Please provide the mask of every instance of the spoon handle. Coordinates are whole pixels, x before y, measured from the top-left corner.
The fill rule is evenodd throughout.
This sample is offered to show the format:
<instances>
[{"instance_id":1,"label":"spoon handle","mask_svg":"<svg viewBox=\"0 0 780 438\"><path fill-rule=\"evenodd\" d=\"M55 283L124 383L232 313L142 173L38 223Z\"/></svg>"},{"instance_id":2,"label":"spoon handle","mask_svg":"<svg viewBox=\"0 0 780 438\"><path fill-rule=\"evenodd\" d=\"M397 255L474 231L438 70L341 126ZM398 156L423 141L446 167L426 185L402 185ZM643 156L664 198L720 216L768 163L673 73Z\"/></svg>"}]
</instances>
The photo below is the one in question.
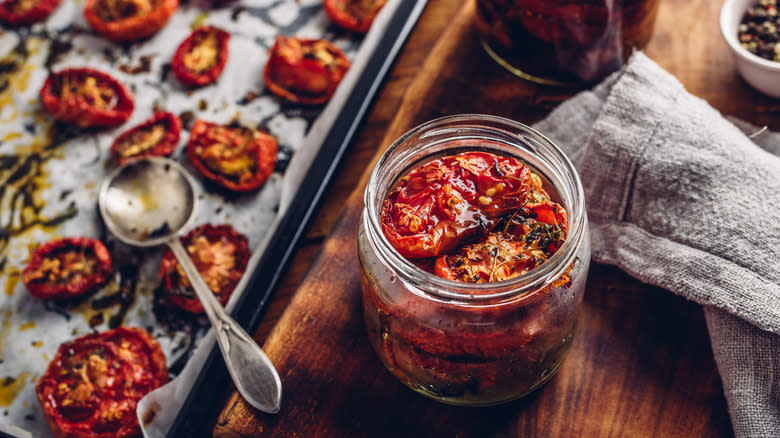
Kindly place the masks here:
<instances>
[{"instance_id":1,"label":"spoon handle","mask_svg":"<svg viewBox=\"0 0 780 438\"><path fill-rule=\"evenodd\" d=\"M203 306L206 314L211 323L228 370L239 392L252 406L266 413L277 413L280 409L282 388L280 378L275 368L263 351L241 326L227 314L201 276L178 238L168 239L167 243L184 271Z\"/></svg>"}]
</instances>

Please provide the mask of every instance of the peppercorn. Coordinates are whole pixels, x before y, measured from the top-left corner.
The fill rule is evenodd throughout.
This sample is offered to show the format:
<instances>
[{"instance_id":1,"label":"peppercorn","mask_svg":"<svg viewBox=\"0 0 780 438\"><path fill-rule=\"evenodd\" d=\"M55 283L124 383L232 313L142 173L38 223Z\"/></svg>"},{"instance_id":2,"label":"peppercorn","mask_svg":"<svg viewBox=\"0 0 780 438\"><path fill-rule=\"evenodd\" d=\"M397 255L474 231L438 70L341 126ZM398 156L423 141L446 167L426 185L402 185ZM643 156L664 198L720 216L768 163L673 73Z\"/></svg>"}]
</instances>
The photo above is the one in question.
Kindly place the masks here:
<instances>
[{"instance_id":1,"label":"peppercorn","mask_svg":"<svg viewBox=\"0 0 780 438\"><path fill-rule=\"evenodd\" d=\"M759 2L747 10L744 15L738 28L738 39L743 48L756 55L769 60L780 62L780 15L777 8L777 0L759 0Z\"/></svg>"}]
</instances>

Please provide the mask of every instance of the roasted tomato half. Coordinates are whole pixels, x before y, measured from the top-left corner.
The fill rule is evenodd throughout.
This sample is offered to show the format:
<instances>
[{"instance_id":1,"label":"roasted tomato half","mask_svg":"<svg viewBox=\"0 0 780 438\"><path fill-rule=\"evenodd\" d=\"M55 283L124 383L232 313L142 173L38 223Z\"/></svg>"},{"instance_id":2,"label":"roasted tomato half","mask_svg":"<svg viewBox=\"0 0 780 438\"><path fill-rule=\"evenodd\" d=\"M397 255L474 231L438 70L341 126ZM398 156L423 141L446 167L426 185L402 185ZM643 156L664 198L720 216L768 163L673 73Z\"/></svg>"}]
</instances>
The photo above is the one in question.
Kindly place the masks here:
<instances>
[{"instance_id":1,"label":"roasted tomato half","mask_svg":"<svg viewBox=\"0 0 780 438\"><path fill-rule=\"evenodd\" d=\"M291 37L278 36L270 52L269 59L264 70L264 79L271 92L291 102L309 105L319 105L328 101L351 65L342 50L330 42L324 39L302 39Z\"/></svg>"},{"instance_id":2,"label":"roasted tomato half","mask_svg":"<svg viewBox=\"0 0 780 438\"><path fill-rule=\"evenodd\" d=\"M64 238L50 241L40 246L33 252L29 264L23 271L22 279L31 295L39 298L56 300L69 299L93 292L105 283L111 270L111 258L108 251L100 240L89 238Z\"/></svg>"},{"instance_id":3,"label":"roasted tomato half","mask_svg":"<svg viewBox=\"0 0 780 438\"><path fill-rule=\"evenodd\" d=\"M179 6L179 0L86 0L84 14L87 22L96 32L115 42L123 43L137 41L150 36L162 29Z\"/></svg>"},{"instance_id":4,"label":"roasted tomato half","mask_svg":"<svg viewBox=\"0 0 780 438\"><path fill-rule=\"evenodd\" d=\"M126 131L116 138L111 148L111 155L113 160L120 165L130 160L150 156L168 156L174 151L179 141L182 122L177 116L169 112L158 112L145 122Z\"/></svg>"},{"instance_id":5,"label":"roasted tomato half","mask_svg":"<svg viewBox=\"0 0 780 438\"><path fill-rule=\"evenodd\" d=\"M110 331L87 335L61 345L46 372L37 384L36 392L53 435L60 438L125 438L142 436L136 413L137 402L146 394L167 382L168 374L165 357L158 342L143 329L131 327L120 327Z\"/></svg>"},{"instance_id":6,"label":"roasted tomato half","mask_svg":"<svg viewBox=\"0 0 780 438\"><path fill-rule=\"evenodd\" d=\"M258 130L240 126L224 126L197 119L192 127L187 150L188 156L198 171L211 181L229 190L241 192L256 190L266 182L275 168L277 151L277 143L274 137Z\"/></svg>"},{"instance_id":7,"label":"roasted tomato half","mask_svg":"<svg viewBox=\"0 0 780 438\"><path fill-rule=\"evenodd\" d=\"M4 23L11 26L20 26L29 25L46 19L58 6L61 0L5 0L0 5L0 22Z\"/></svg>"},{"instance_id":8,"label":"roasted tomato half","mask_svg":"<svg viewBox=\"0 0 780 438\"><path fill-rule=\"evenodd\" d=\"M374 19L386 2L386 0L324 0L324 8L331 19L340 27L347 30L360 33L366 33L369 29Z\"/></svg>"},{"instance_id":9,"label":"roasted tomato half","mask_svg":"<svg viewBox=\"0 0 780 438\"><path fill-rule=\"evenodd\" d=\"M502 281L525 274L545 262L562 244L566 237L568 225L563 207L549 201L545 201L523 207L511 216L506 223L477 242L462 246L453 252L437 257L435 265L435 275L452 280L479 283Z\"/></svg>"},{"instance_id":10,"label":"roasted tomato half","mask_svg":"<svg viewBox=\"0 0 780 438\"><path fill-rule=\"evenodd\" d=\"M54 118L63 122L74 124L82 128L97 127L110 127L122 124L130 117L134 108L133 98L130 92L117 80L105 73L89 68L70 68L49 75L40 92L40 97L44 107Z\"/></svg>"},{"instance_id":11,"label":"roasted tomato half","mask_svg":"<svg viewBox=\"0 0 780 438\"><path fill-rule=\"evenodd\" d=\"M250 253L247 237L237 232L229 225L214 225L206 224L191 230L181 241L204 280L220 302L224 307L246 269ZM184 272L171 251L167 250L163 255L159 275L166 295L166 300L172 305L191 313L204 313L203 308Z\"/></svg>"},{"instance_id":12,"label":"roasted tomato half","mask_svg":"<svg viewBox=\"0 0 780 438\"><path fill-rule=\"evenodd\" d=\"M436 260L435 275L448 279L465 282L481 283L501 281L518 276L529 271L543 262L546 258L537 256L537 251L525 250L522 240L513 240L503 233L491 233L479 242L462 246L452 253L439 256Z\"/></svg>"},{"instance_id":13,"label":"roasted tomato half","mask_svg":"<svg viewBox=\"0 0 780 438\"><path fill-rule=\"evenodd\" d=\"M215 82L224 69L228 58L228 43L231 35L227 32L212 26L204 26L197 29L179 45L172 59L172 71L180 83L188 87L195 87L204 86Z\"/></svg>"},{"instance_id":14,"label":"roasted tomato half","mask_svg":"<svg viewBox=\"0 0 780 438\"><path fill-rule=\"evenodd\" d=\"M526 201L526 196L535 185L541 186L541 181L530 172L528 167L515 158L474 151L440 158L424 164L401 178L388 194L384 202L381 217L383 233L398 252L406 258L434 257L452 250L477 236L486 234L500 221L502 216L520 208Z\"/></svg>"}]
</instances>

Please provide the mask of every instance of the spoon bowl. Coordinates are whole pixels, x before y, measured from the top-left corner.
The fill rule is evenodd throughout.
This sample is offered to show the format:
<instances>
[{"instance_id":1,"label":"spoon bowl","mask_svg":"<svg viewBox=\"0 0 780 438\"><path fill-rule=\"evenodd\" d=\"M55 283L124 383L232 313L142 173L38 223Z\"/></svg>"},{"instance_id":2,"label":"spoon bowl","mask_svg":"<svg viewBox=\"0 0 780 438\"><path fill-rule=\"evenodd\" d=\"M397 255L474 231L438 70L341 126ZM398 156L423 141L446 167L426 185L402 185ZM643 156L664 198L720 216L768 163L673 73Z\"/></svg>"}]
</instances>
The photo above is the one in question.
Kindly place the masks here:
<instances>
[{"instance_id":1,"label":"spoon bowl","mask_svg":"<svg viewBox=\"0 0 780 438\"><path fill-rule=\"evenodd\" d=\"M99 208L106 225L113 235L128 245L146 247L163 245L171 238L190 226L194 220L197 207L194 181L187 171L173 160L157 157L150 157L123 165L112 172L101 188L99 195Z\"/></svg>"},{"instance_id":2,"label":"spoon bowl","mask_svg":"<svg viewBox=\"0 0 780 438\"><path fill-rule=\"evenodd\" d=\"M281 402L281 381L276 369L259 346L234 319L227 314L200 274L180 240L180 235L194 220L197 208L197 199L194 181L187 171L177 163L169 159L157 157L149 157L127 163L110 174L99 191L98 204L100 213L109 231L122 242L132 246L148 247L166 245L170 248L197 295L212 326L227 368L239 392L252 406L266 413L278 413Z\"/></svg>"}]
</instances>

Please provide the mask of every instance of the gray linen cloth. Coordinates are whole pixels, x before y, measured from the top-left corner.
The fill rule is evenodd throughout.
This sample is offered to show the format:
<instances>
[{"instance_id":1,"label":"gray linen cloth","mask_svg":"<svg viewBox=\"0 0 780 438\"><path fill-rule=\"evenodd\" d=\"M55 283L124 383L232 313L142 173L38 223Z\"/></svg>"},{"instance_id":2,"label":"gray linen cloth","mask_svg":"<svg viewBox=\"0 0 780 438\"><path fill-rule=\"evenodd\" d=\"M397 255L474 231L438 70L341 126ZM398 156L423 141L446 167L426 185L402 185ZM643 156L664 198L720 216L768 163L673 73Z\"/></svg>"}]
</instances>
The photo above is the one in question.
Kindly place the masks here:
<instances>
[{"instance_id":1,"label":"gray linen cloth","mask_svg":"<svg viewBox=\"0 0 780 438\"><path fill-rule=\"evenodd\" d=\"M575 164L582 179L593 238L593 261L615 265L643 282L659 286L703 305L714 355L721 376L735 434L740 437L780 437L780 155L780 137L762 133L753 140L704 101L689 94L677 80L642 53L636 53L622 69L591 90L583 92L564 102L535 127L561 146ZM744 130L753 129L748 124L740 124Z\"/></svg>"}]
</instances>

